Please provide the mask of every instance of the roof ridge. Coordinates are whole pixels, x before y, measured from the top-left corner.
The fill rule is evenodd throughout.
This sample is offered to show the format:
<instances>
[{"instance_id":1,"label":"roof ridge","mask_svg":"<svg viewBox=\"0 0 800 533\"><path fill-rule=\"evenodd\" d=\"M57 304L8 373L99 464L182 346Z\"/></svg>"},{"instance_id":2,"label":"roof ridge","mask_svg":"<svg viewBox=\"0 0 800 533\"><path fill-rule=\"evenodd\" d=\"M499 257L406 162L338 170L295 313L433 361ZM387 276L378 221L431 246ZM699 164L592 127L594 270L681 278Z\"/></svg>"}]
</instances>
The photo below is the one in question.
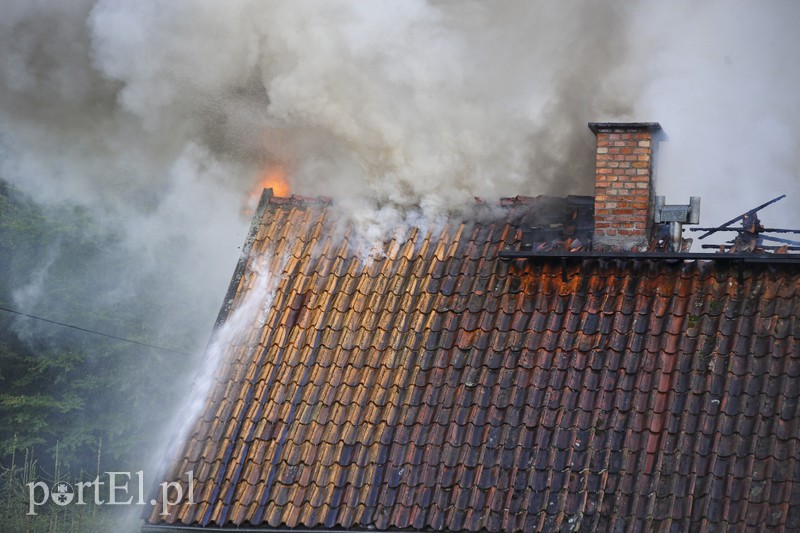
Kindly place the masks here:
<instances>
[{"instance_id":1,"label":"roof ridge","mask_svg":"<svg viewBox=\"0 0 800 533\"><path fill-rule=\"evenodd\" d=\"M275 196L274 194L269 196L268 203L275 205L291 205L310 206L310 205L327 207L333 203L332 198L324 195L314 196L309 196L294 194L286 196Z\"/></svg>"}]
</instances>

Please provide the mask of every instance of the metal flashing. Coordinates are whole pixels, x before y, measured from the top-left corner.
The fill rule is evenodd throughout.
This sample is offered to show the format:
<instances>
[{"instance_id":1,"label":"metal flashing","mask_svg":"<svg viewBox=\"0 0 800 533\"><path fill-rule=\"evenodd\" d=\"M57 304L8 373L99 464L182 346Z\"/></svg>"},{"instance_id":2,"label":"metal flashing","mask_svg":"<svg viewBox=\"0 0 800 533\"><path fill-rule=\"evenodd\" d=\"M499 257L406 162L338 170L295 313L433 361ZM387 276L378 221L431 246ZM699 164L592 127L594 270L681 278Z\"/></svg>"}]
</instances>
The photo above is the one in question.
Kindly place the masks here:
<instances>
[{"instance_id":1,"label":"metal flashing","mask_svg":"<svg viewBox=\"0 0 800 533\"><path fill-rule=\"evenodd\" d=\"M800 264L800 254L764 254L742 253L696 253L674 252L636 252L614 251L551 251L505 250L498 253L499 259L581 259L611 259L634 260L691 261L705 260L750 263L789 264Z\"/></svg>"}]
</instances>

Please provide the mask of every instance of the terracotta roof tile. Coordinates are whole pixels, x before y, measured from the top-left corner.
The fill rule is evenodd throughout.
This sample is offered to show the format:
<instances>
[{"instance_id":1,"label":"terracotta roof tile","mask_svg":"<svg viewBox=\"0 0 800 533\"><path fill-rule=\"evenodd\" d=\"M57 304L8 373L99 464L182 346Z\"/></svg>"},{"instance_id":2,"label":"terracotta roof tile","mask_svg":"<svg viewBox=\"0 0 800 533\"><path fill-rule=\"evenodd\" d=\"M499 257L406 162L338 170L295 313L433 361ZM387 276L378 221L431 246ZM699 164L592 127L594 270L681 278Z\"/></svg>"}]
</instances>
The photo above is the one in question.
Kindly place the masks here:
<instances>
[{"instance_id":1,"label":"terracotta roof tile","mask_svg":"<svg viewBox=\"0 0 800 533\"><path fill-rule=\"evenodd\" d=\"M745 266L741 282L738 269L710 262L670 263L592 259L569 265L497 259L498 251L518 246L527 227L522 212L538 201L524 198L507 203L507 219L486 223L452 221L431 232L416 229L373 249L370 258L350 247L350 231L335 223L327 202L296 198L267 200L241 275L236 280L228 318L257 290L260 275L271 276L276 288L262 327L252 328L225 348L225 362L204 410L167 478L186 484L185 472L193 470L195 502L154 508L147 522L197 526L246 526L456 530L479 531L800 529L800 327L800 274L793 265Z\"/></svg>"}]
</instances>

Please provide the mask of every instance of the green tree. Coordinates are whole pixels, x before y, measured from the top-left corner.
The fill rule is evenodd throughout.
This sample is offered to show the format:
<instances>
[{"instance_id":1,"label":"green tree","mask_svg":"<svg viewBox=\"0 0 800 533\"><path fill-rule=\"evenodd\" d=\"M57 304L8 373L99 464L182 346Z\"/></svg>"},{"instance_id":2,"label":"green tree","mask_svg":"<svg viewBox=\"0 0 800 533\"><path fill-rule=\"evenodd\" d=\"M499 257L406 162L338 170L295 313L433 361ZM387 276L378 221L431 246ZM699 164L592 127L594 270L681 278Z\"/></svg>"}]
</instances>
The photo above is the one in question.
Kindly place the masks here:
<instances>
[{"instance_id":1,"label":"green tree","mask_svg":"<svg viewBox=\"0 0 800 533\"><path fill-rule=\"evenodd\" d=\"M103 459L111 469L135 471L143 466L146 454L152 453L156 437L173 411L168 407L175 404L176 380L186 377L194 356L150 348L36 320L0 310L0 466L9 468L12 454L31 449L45 462L50 462L57 445L65 470L94 472L99 442L103 442ZM147 344L180 348L193 353L205 334L196 324L186 323L177 328L163 328L163 324L175 307L169 300L169 281L130 266L142 260L121 244L121 237L113 227L103 227L84 210L69 206L39 206L8 184L0 181L0 306Z\"/></svg>"}]
</instances>

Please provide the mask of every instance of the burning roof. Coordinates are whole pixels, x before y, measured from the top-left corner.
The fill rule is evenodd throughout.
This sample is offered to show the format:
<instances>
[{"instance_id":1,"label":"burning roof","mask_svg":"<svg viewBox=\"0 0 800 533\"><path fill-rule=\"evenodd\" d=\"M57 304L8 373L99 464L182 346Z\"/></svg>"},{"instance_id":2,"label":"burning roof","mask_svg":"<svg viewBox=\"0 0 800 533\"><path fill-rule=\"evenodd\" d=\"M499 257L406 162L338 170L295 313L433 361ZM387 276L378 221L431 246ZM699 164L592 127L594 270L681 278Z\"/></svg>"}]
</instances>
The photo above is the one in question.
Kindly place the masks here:
<instances>
[{"instance_id":1,"label":"burning roof","mask_svg":"<svg viewBox=\"0 0 800 533\"><path fill-rule=\"evenodd\" d=\"M437 230L415 230L385 243L367 260L350 247L349 232L339 233L327 203L264 196L221 318L225 324L255 296L259 312L248 328L221 343L223 363L205 409L164 478L188 490L186 472L193 472L193 502L157 503L144 531L227 527L494 531L651 529L800 528L798 437L800 418L800 331L795 317L800 306L800 272L792 265L746 265L740 270L725 262L677 262L588 258L566 265L500 258L501 251L519 248L526 234L554 231L541 217L548 209L578 213L564 231L579 232L586 200L516 199L507 201L504 215L492 221L453 220ZM271 287L268 297L258 290L267 278Z\"/></svg>"}]
</instances>

